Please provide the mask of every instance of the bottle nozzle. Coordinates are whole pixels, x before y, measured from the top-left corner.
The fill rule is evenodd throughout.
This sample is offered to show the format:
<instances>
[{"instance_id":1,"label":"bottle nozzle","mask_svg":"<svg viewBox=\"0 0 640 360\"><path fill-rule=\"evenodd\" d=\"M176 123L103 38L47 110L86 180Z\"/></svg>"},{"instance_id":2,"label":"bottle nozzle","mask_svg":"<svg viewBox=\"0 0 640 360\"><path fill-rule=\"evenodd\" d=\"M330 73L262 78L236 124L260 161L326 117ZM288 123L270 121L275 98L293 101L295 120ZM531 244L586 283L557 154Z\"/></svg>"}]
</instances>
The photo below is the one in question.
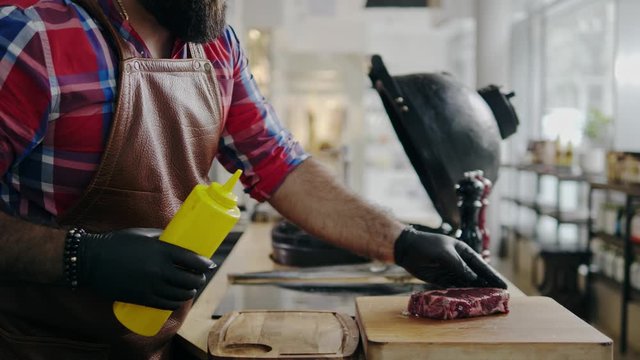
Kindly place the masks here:
<instances>
[{"instance_id":1,"label":"bottle nozzle","mask_svg":"<svg viewBox=\"0 0 640 360\"><path fill-rule=\"evenodd\" d=\"M232 192L234 187L239 179L242 173L242 170L237 170L232 176L222 187L223 190L228 192Z\"/></svg>"}]
</instances>

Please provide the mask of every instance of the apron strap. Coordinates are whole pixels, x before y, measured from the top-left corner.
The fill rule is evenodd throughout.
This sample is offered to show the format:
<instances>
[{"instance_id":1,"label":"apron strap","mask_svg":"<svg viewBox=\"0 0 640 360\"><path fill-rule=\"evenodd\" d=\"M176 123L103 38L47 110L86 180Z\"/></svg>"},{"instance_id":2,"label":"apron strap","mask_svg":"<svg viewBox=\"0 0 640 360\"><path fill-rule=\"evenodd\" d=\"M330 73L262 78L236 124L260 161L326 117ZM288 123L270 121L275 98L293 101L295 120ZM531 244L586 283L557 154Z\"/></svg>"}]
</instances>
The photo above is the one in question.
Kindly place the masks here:
<instances>
[{"instance_id":1,"label":"apron strap","mask_svg":"<svg viewBox=\"0 0 640 360\"><path fill-rule=\"evenodd\" d=\"M191 52L191 57L194 59L203 60L207 60L204 50L203 46L201 44L197 44L190 42L188 43L190 54Z\"/></svg>"},{"instance_id":2,"label":"apron strap","mask_svg":"<svg viewBox=\"0 0 640 360\"><path fill-rule=\"evenodd\" d=\"M104 30L106 30L108 34L107 38L113 42L116 48L118 56L121 61L137 57L131 50L131 49L111 23L97 2L97 0L72 0L84 8Z\"/></svg>"}]
</instances>

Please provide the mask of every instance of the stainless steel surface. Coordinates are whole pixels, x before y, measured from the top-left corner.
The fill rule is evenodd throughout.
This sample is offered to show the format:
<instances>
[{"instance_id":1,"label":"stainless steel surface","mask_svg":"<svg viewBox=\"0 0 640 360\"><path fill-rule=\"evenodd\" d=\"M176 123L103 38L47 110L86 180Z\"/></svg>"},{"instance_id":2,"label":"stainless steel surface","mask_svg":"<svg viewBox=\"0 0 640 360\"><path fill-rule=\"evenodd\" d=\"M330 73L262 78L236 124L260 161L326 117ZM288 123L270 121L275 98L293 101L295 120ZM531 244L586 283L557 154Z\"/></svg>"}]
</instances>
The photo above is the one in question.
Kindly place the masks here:
<instances>
[{"instance_id":1,"label":"stainless steel surface","mask_svg":"<svg viewBox=\"0 0 640 360\"><path fill-rule=\"evenodd\" d=\"M381 278L387 282L390 280L397 283L403 283L412 280L412 276L399 266L374 262L365 264L316 267L277 271L260 272L237 274L228 274L229 282L233 284L269 283L274 282L313 280L317 281L335 279L345 280L350 279L368 279L372 281L376 278Z\"/></svg>"},{"instance_id":2,"label":"stainless steel surface","mask_svg":"<svg viewBox=\"0 0 640 360\"><path fill-rule=\"evenodd\" d=\"M247 285L231 285L218 307L213 314L214 319L232 311L247 310L322 310L339 312L355 316L355 298L361 296L408 294L414 291L421 291L427 288L427 284L348 284L287 282L279 284Z\"/></svg>"}]
</instances>

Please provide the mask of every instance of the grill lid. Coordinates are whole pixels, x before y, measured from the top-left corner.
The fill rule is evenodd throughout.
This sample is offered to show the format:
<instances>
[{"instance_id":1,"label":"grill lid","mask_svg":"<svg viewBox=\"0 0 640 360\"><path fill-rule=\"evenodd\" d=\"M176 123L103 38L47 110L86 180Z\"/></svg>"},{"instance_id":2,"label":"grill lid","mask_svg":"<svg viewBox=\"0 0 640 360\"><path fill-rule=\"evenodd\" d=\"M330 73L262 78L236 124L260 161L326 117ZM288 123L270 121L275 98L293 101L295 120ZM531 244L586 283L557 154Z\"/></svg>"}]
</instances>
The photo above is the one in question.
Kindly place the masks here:
<instances>
[{"instance_id":1,"label":"grill lid","mask_svg":"<svg viewBox=\"0 0 640 360\"><path fill-rule=\"evenodd\" d=\"M486 177L495 183L498 176L501 140L514 133L518 125L518 119L509 99L512 95L503 95L495 85L483 90L483 96L462 84L446 73L415 74L402 76L390 76L380 56L374 55L371 60L370 79L381 97L385 108L402 145L427 192L444 222L456 227L460 223L454 186L467 171L483 170Z\"/></svg>"}]
</instances>

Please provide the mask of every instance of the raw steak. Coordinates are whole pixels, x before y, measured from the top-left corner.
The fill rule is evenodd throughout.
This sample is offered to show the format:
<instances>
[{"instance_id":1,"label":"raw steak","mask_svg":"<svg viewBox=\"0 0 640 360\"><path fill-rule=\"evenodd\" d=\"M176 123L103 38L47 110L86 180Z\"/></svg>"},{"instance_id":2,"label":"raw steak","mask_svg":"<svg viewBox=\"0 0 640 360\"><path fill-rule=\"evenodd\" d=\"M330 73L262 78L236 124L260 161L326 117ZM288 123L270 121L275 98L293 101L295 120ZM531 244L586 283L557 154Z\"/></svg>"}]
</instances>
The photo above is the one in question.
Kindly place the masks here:
<instances>
[{"instance_id":1,"label":"raw steak","mask_svg":"<svg viewBox=\"0 0 640 360\"><path fill-rule=\"evenodd\" d=\"M453 319L482 316L499 313L509 313L508 304L509 294L507 290L496 288L461 288L457 289L436 290L412 293L408 306L408 312L415 316L446 320Z\"/></svg>"}]
</instances>

